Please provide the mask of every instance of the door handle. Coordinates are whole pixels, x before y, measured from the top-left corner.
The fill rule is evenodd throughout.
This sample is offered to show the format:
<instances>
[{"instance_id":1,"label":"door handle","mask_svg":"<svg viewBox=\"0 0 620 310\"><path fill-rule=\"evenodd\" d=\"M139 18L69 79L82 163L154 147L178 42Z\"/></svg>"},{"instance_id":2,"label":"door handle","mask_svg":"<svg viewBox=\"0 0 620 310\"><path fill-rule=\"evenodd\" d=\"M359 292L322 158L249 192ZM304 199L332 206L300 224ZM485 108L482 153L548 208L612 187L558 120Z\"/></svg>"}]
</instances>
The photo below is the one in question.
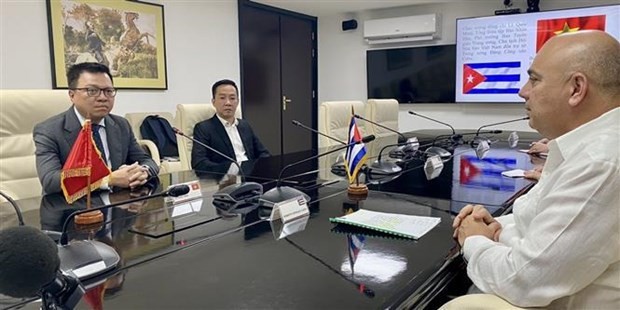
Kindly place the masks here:
<instances>
[{"instance_id":1,"label":"door handle","mask_svg":"<svg viewBox=\"0 0 620 310\"><path fill-rule=\"evenodd\" d=\"M289 99L284 95L282 98L282 101L283 111L287 111L286 110L287 103L291 103L292 101L293 100Z\"/></svg>"}]
</instances>

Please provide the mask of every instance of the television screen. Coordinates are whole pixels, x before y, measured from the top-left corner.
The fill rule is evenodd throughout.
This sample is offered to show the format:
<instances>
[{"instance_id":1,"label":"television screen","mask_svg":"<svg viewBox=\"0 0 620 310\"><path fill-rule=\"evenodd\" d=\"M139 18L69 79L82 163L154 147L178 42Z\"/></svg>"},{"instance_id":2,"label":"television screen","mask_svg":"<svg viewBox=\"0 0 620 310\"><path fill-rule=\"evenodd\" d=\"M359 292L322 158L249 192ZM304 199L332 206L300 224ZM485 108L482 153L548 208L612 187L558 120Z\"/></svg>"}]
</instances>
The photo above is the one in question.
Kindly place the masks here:
<instances>
[{"instance_id":1,"label":"television screen","mask_svg":"<svg viewBox=\"0 0 620 310\"><path fill-rule=\"evenodd\" d=\"M620 40L620 5L603 6L522 14L457 19L456 62L456 102L525 102L517 95L520 89L528 80L527 71L536 53L548 39L560 33L591 29L603 30Z\"/></svg>"},{"instance_id":2,"label":"television screen","mask_svg":"<svg viewBox=\"0 0 620 310\"><path fill-rule=\"evenodd\" d=\"M368 98L379 99L396 99L400 103L455 103L455 61L456 49L455 45L437 45L435 46L417 47L379 50L367 50L367 76Z\"/></svg>"}]
</instances>

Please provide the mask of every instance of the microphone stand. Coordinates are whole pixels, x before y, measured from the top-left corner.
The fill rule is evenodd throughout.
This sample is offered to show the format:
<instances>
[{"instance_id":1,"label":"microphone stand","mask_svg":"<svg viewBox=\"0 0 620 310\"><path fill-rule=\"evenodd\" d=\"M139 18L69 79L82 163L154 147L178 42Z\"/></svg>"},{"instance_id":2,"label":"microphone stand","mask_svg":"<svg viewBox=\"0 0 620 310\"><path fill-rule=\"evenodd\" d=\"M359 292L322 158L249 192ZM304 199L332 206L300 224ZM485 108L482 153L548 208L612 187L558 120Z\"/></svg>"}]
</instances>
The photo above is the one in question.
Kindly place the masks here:
<instances>
[{"instance_id":1,"label":"microphone stand","mask_svg":"<svg viewBox=\"0 0 620 310\"><path fill-rule=\"evenodd\" d=\"M397 131L379 123L372 121L361 116L357 114L354 114L354 117L365 121L382 128L394 133L398 135L399 137L399 142L405 142L407 139L403 134Z\"/></svg>"},{"instance_id":2,"label":"microphone stand","mask_svg":"<svg viewBox=\"0 0 620 310\"><path fill-rule=\"evenodd\" d=\"M209 146L204 143L185 134L182 131L175 127L172 127L173 130L176 134L181 136L203 147L213 152L227 160L236 165L239 170L240 175L242 179L242 181L245 181L245 176L243 171L239 163L234 159L226 155L212 147Z\"/></svg>"},{"instance_id":3,"label":"microphone stand","mask_svg":"<svg viewBox=\"0 0 620 310\"><path fill-rule=\"evenodd\" d=\"M142 196L110 204L88 209L80 210L75 211L68 216L64 222L62 227L61 234L59 241L59 245L67 245L68 242L67 229L71 219L76 216L80 214L89 212L94 211L98 211L118 206L132 203L154 198L166 196L172 196L174 197L183 195L189 193L189 187L186 185L181 185L173 187L166 191L161 192L157 194L149 195Z\"/></svg>"},{"instance_id":4,"label":"microphone stand","mask_svg":"<svg viewBox=\"0 0 620 310\"><path fill-rule=\"evenodd\" d=\"M310 196L299 190L288 186L281 186L283 178L284 171L294 166L340 151L354 145L361 143L366 143L375 139L374 135L370 135L358 142L350 143L321 154L309 157L300 161L286 165L280 172L275 187L264 193L260 200L261 204L265 207L271 207L276 203L288 200L296 197L303 196L307 203L310 201Z\"/></svg>"},{"instance_id":5,"label":"microphone stand","mask_svg":"<svg viewBox=\"0 0 620 310\"><path fill-rule=\"evenodd\" d=\"M292 124L300 127L322 136L330 139L339 143L339 144L346 145L346 143L340 140L330 136L312 128L307 126L296 120L292 120Z\"/></svg>"},{"instance_id":6,"label":"microphone stand","mask_svg":"<svg viewBox=\"0 0 620 310\"><path fill-rule=\"evenodd\" d=\"M481 129L484 128L498 125L515 122L525 120L527 120L531 117L527 116L526 117L522 117L522 118L505 121L501 122L484 125L478 128L478 129L476 132L476 136L478 136L480 132Z\"/></svg>"},{"instance_id":7,"label":"microphone stand","mask_svg":"<svg viewBox=\"0 0 620 310\"><path fill-rule=\"evenodd\" d=\"M408 111L409 114L421 117L434 122L447 126L450 128L451 128L453 136L454 135L456 135L456 131L455 131L454 127L448 124L432 118L422 115L413 111Z\"/></svg>"}]
</instances>

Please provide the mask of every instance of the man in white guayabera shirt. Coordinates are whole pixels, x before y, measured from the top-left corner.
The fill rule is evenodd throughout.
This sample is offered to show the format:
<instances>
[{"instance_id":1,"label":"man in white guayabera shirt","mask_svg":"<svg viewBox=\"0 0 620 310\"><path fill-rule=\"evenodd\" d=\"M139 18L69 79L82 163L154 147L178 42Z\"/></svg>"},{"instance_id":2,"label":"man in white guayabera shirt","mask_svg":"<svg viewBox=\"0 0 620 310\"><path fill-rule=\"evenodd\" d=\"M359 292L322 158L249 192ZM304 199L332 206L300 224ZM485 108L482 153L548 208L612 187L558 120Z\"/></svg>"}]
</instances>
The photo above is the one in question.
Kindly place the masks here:
<instances>
[{"instance_id":1,"label":"man in white guayabera shirt","mask_svg":"<svg viewBox=\"0 0 620 310\"><path fill-rule=\"evenodd\" d=\"M620 309L620 43L610 35L599 31L580 31L560 35L548 41L538 53L528 71L530 78L518 94L526 100L525 106L530 119L530 126L552 141L548 142L549 152L540 180L529 192L514 203L513 214L494 218L480 205L465 207L454 220L453 226L467 264L467 274L476 286L487 295L462 296L445 305L443 309L462 308L467 305L488 306L493 302L505 302L498 307L539 307L569 309Z\"/></svg>"}]
</instances>

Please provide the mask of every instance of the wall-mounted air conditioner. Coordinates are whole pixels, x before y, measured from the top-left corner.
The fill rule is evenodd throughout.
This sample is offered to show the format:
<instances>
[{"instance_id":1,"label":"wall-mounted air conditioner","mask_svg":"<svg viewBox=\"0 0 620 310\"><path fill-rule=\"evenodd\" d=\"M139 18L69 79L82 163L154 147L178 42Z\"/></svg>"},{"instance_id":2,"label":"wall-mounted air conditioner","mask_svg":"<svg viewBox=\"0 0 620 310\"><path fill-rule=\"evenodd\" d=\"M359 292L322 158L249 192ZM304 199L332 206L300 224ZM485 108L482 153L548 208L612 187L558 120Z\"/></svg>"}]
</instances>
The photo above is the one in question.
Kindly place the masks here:
<instances>
[{"instance_id":1,"label":"wall-mounted air conditioner","mask_svg":"<svg viewBox=\"0 0 620 310\"><path fill-rule=\"evenodd\" d=\"M436 14L421 15L402 17L371 20L364 21L364 38L368 44L380 44L419 41L438 39L439 35L440 16Z\"/></svg>"}]
</instances>

